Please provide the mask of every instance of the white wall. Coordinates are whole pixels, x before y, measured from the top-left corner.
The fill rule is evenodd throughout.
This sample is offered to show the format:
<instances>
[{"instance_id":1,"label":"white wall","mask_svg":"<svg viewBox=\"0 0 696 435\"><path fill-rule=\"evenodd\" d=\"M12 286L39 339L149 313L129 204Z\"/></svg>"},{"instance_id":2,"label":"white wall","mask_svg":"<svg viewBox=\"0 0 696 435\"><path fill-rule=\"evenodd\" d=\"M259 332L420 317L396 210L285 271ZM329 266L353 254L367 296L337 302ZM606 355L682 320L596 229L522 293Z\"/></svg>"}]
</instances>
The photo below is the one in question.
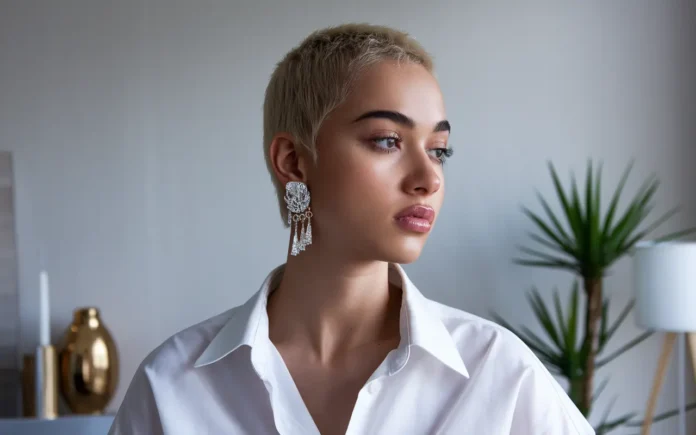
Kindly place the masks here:
<instances>
[{"instance_id":1,"label":"white wall","mask_svg":"<svg viewBox=\"0 0 696 435\"><path fill-rule=\"evenodd\" d=\"M552 194L545 164L550 158L562 172L581 171L588 157L604 160L606 185L613 185L630 159L637 159L631 189L652 171L662 179L659 207L683 204L685 210L666 230L696 222L694 186L696 91L696 10L691 1L543 2L500 2L330 1L252 2L133 0L114 2L5 0L0 13L0 148L15 152L22 331L25 352L36 344L38 251L42 249L53 283L54 338L58 340L76 306L96 304L120 345L122 382L109 410L116 410L134 371L146 353L176 331L246 300L258 287L270 268L283 261L287 235L280 222L261 152L261 105L266 82L276 61L312 29L348 21L382 22L409 31L434 54L453 129L452 142L457 152L447 167L448 198L437 228L419 262L406 268L428 296L486 317L493 308L517 324L534 321L523 294L533 284L549 294L554 285L567 290L571 276L515 266L510 261L531 226L518 209L521 204L536 207L534 190ZM644 410L660 342L657 336L599 373L613 377L606 396L619 395L615 412ZM628 265L623 261L605 283L617 310L630 296ZM676 383L672 371L658 409L676 405ZM615 345L639 332L629 323ZM660 433L676 433L676 425L660 425Z\"/></svg>"}]
</instances>

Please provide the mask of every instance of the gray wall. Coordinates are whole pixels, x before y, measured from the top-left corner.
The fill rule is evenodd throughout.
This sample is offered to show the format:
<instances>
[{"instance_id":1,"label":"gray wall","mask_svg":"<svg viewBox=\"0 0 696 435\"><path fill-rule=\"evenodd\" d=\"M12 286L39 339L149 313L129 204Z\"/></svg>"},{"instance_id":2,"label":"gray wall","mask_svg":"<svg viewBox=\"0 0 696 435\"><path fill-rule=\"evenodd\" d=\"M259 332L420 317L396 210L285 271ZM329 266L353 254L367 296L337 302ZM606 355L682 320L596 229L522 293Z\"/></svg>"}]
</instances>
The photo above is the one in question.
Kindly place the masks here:
<instances>
[{"instance_id":1,"label":"gray wall","mask_svg":"<svg viewBox=\"0 0 696 435\"><path fill-rule=\"evenodd\" d=\"M18 354L18 345L20 332L19 323L19 303L17 279L17 255L15 221L14 190L14 178L11 152L0 151L0 418L14 416L19 413L17 396L20 386L20 378Z\"/></svg>"},{"instance_id":2,"label":"gray wall","mask_svg":"<svg viewBox=\"0 0 696 435\"><path fill-rule=\"evenodd\" d=\"M0 17L0 148L15 151L23 350L30 350L37 342L38 253L43 248L52 280L55 339L67 324L76 305L96 304L121 347L123 381L109 409L116 409L136 367L149 350L176 331L248 299L271 268L283 261L288 233L282 228L261 151L261 103L269 72L284 53L314 28L351 20L396 25L410 32L434 53L453 128L452 143L457 151L447 168L448 197L437 227L420 261L406 268L415 282L433 299L485 316L494 308L515 324L534 321L523 294L533 284L548 293L555 284L565 291L572 280L567 274L521 268L510 262L530 225L519 210L520 203L536 207L534 192L552 193L545 164L550 158L565 175L571 168L581 172L588 157L604 160L606 184L613 185L630 159L637 160L630 190L652 171L662 179L658 206L684 205L684 212L664 229L673 229L696 221L694 127L696 91L695 9L691 1L486 2L344 1L233 2L148 0L47 2L20 0L3 2ZM661 338L656 337L600 372L612 379L601 407L617 394L616 412L644 410ZM606 281L617 310L630 296L628 263L622 261ZM676 404L675 371L671 371L658 407L663 410ZM639 333L629 321L614 345ZM676 433L676 426L663 424L660 433ZM689 378L688 391L693 398L693 382Z\"/></svg>"}]
</instances>

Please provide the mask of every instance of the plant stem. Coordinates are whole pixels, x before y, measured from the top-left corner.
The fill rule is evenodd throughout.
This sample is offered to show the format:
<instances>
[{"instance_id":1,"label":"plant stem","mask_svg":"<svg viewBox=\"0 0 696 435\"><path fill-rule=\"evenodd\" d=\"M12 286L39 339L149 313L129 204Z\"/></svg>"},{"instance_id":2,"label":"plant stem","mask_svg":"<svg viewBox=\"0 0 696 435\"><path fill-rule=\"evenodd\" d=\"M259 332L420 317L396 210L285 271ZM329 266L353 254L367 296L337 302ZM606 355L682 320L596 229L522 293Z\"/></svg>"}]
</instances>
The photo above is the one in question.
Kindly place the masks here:
<instances>
[{"instance_id":1,"label":"plant stem","mask_svg":"<svg viewBox=\"0 0 696 435\"><path fill-rule=\"evenodd\" d=\"M569 382L569 389L568 394L571 399L576 406L580 407L582 400L582 396L584 377L575 377L568 380Z\"/></svg>"},{"instance_id":2,"label":"plant stem","mask_svg":"<svg viewBox=\"0 0 696 435\"><path fill-rule=\"evenodd\" d=\"M602 312L602 278L584 277L584 287L587 298L585 325L585 333L583 347L586 351L585 360L584 377L582 387L582 400L580 405L580 409L585 415L589 415L592 403L595 366L595 362L598 343L598 327Z\"/></svg>"}]
</instances>

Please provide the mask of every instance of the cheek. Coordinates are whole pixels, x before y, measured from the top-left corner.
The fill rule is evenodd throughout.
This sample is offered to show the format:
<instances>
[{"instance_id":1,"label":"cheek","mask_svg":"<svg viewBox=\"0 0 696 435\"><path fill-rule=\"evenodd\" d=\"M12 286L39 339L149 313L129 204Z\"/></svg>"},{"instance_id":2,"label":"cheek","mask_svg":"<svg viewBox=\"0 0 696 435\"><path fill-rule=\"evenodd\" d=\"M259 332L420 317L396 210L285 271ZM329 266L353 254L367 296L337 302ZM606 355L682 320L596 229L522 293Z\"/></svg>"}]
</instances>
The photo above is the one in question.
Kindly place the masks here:
<instances>
[{"instance_id":1,"label":"cheek","mask_svg":"<svg viewBox=\"0 0 696 435\"><path fill-rule=\"evenodd\" d=\"M384 209L389 207L390 197L394 196L397 177L392 166L388 155L381 155L363 148L358 144L346 144L345 148L320 156L316 174L316 185L317 205L333 218L339 220L358 220L369 219L376 214L381 214Z\"/></svg>"}]
</instances>

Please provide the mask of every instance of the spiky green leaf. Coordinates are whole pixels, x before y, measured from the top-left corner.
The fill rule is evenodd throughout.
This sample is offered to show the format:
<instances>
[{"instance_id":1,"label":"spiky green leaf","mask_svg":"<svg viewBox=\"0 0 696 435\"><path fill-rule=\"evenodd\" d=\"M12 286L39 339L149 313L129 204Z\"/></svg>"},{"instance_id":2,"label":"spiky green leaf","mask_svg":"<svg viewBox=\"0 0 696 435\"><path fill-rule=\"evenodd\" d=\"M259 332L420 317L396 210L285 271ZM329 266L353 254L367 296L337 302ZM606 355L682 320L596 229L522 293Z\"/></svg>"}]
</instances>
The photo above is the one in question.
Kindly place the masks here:
<instances>
[{"instance_id":1,"label":"spiky green leaf","mask_svg":"<svg viewBox=\"0 0 696 435\"><path fill-rule=\"evenodd\" d=\"M682 238L696 234L696 227L687 229L675 232L660 237L654 240L656 243L660 243L674 240Z\"/></svg>"},{"instance_id":2,"label":"spiky green leaf","mask_svg":"<svg viewBox=\"0 0 696 435\"><path fill-rule=\"evenodd\" d=\"M556 312L556 322L559 326L561 336L563 337L567 348L567 339L568 333L565 319L558 290L556 288L553 293L554 305Z\"/></svg>"},{"instance_id":3,"label":"spiky green leaf","mask_svg":"<svg viewBox=\"0 0 696 435\"><path fill-rule=\"evenodd\" d=\"M596 361L595 368L598 369L604 366L616 358L620 356L637 345L649 338L653 333L650 331L641 334L622 346L614 352L608 356L602 359Z\"/></svg>"},{"instance_id":4,"label":"spiky green leaf","mask_svg":"<svg viewBox=\"0 0 696 435\"><path fill-rule=\"evenodd\" d=\"M654 416L652 420L653 423L657 423L657 422L679 415L679 409L674 409ZM643 421L634 421L632 422L627 422L626 425L628 427L639 427L643 425ZM690 403L685 406L685 412L690 412L688 411L696 410L696 403Z\"/></svg>"},{"instance_id":5,"label":"spiky green leaf","mask_svg":"<svg viewBox=\"0 0 696 435\"><path fill-rule=\"evenodd\" d=\"M560 351L564 348L559 338L558 332L555 327L549 312L537 289L533 288L528 295L527 298L531 305L537 319L544 329L547 334Z\"/></svg>"},{"instance_id":6,"label":"spiky green leaf","mask_svg":"<svg viewBox=\"0 0 696 435\"><path fill-rule=\"evenodd\" d=\"M570 219L575 222L578 229L578 233L576 237L576 242L578 250L581 255L581 259L585 262L588 260L585 255L587 251L587 234L588 230L583 219L583 211L576 181L574 174L571 174L571 194L572 200L570 210L571 214Z\"/></svg>"},{"instance_id":7,"label":"spiky green leaf","mask_svg":"<svg viewBox=\"0 0 696 435\"><path fill-rule=\"evenodd\" d=\"M563 208L566 218L568 221L576 241L579 239L581 229L580 224L577 220L573 219L574 213L571 209L569 199L566 195L554 166L549 162L548 166L552 177L557 196Z\"/></svg>"},{"instance_id":8,"label":"spiky green leaf","mask_svg":"<svg viewBox=\"0 0 696 435\"><path fill-rule=\"evenodd\" d=\"M633 299L628 302L612 325L606 330L604 339L607 341L611 338L618 329L629 314L633 308L635 304L635 300Z\"/></svg>"},{"instance_id":9,"label":"spiky green leaf","mask_svg":"<svg viewBox=\"0 0 696 435\"><path fill-rule=\"evenodd\" d=\"M549 205L542 195L537 191L537 197L547 215L551 220L556 232L558 239L562 240L567 246L569 250L573 250L571 243L571 239L556 215L551 209Z\"/></svg>"},{"instance_id":10,"label":"spiky green leaf","mask_svg":"<svg viewBox=\"0 0 696 435\"><path fill-rule=\"evenodd\" d=\"M608 384L609 380L609 378L604 378L593 394L592 402L594 403L597 400Z\"/></svg>"},{"instance_id":11,"label":"spiky green leaf","mask_svg":"<svg viewBox=\"0 0 696 435\"><path fill-rule=\"evenodd\" d=\"M565 263L569 268L574 268L577 266L565 258L542 252L522 246L517 246L520 251L525 253L540 260L546 261L553 262Z\"/></svg>"},{"instance_id":12,"label":"spiky green leaf","mask_svg":"<svg viewBox=\"0 0 696 435\"><path fill-rule=\"evenodd\" d=\"M616 190L615 190L610 203L607 214L604 219L602 240L604 240L608 238L610 230L613 224L613 220L623 189L633 167L633 161L627 167L622 175L622 176Z\"/></svg>"},{"instance_id":13,"label":"spiky green leaf","mask_svg":"<svg viewBox=\"0 0 696 435\"><path fill-rule=\"evenodd\" d=\"M545 235L555 242L562 251L567 253L571 255L575 252L573 248L567 240L561 235L556 234L541 218L527 208L523 207L522 209L524 214L528 216L537 226Z\"/></svg>"},{"instance_id":14,"label":"spiky green leaf","mask_svg":"<svg viewBox=\"0 0 696 435\"><path fill-rule=\"evenodd\" d=\"M553 349L540 337L528 328L525 326L520 327L520 337L523 337L524 342L528 344L538 355L541 359L545 359L550 363L560 368L564 367L565 356L561 353L559 353Z\"/></svg>"},{"instance_id":15,"label":"spiky green leaf","mask_svg":"<svg viewBox=\"0 0 696 435\"><path fill-rule=\"evenodd\" d=\"M540 338L526 328L522 330L514 327L497 313L491 313L492 320L507 329L515 335L537 355L547 366L551 371L559 375L564 375L560 367L563 366L563 356L552 349Z\"/></svg>"},{"instance_id":16,"label":"spiky green leaf","mask_svg":"<svg viewBox=\"0 0 696 435\"><path fill-rule=\"evenodd\" d=\"M568 318L566 328L567 332L566 343L566 350L575 352L578 334L578 316L579 294L579 285L576 279L574 283L569 300Z\"/></svg>"},{"instance_id":17,"label":"spiky green leaf","mask_svg":"<svg viewBox=\"0 0 696 435\"><path fill-rule=\"evenodd\" d=\"M540 236L533 233L528 233L529 238L536 242L556 252L565 256L569 257L569 260L574 260L575 258L574 252L571 251L570 253L557 244Z\"/></svg>"},{"instance_id":18,"label":"spiky green leaf","mask_svg":"<svg viewBox=\"0 0 696 435\"><path fill-rule=\"evenodd\" d=\"M516 258L518 259L513 259L514 263L525 266L534 267L548 268L565 269L573 271L578 273L578 270L576 266L572 264L565 261L543 261L522 259Z\"/></svg>"}]
</instances>

